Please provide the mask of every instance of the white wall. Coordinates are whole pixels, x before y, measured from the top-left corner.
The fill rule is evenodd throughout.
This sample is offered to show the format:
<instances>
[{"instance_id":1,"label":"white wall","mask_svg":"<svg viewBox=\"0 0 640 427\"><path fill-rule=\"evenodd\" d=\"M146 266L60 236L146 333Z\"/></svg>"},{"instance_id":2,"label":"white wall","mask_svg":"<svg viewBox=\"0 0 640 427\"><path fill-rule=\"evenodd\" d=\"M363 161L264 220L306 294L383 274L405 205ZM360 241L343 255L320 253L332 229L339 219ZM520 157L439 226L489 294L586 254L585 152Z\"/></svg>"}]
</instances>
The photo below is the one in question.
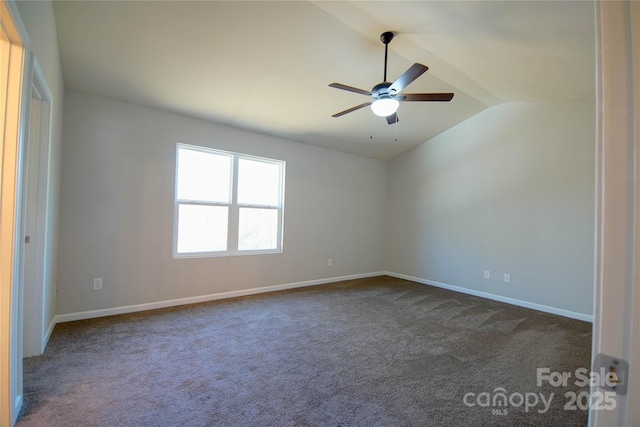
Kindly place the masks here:
<instances>
[{"instance_id":1,"label":"white wall","mask_svg":"<svg viewBox=\"0 0 640 427\"><path fill-rule=\"evenodd\" d=\"M276 285L378 271L383 263L388 163L319 148L103 98L66 91L63 138L57 314L64 314ZM172 259L173 203L176 141L284 160L286 164L284 254L189 259ZM104 290L92 291L92 278L104 277ZM327 258L333 258L333 267L327 267Z\"/></svg>"},{"instance_id":2,"label":"white wall","mask_svg":"<svg viewBox=\"0 0 640 427\"><path fill-rule=\"evenodd\" d=\"M586 315L591 315L593 301L595 104L567 103L509 103L488 109L390 162L389 203L386 267L391 272ZM511 284L503 283L503 273L511 273ZM483 270L491 270L491 280L483 279Z\"/></svg>"},{"instance_id":3,"label":"white wall","mask_svg":"<svg viewBox=\"0 0 640 427\"><path fill-rule=\"evenodd\" d=\"M28 33L30 41L28 49L35 54L43 73L44 77L53 97L51 135L49 175L49 185L47 197L46 238L46 252L44 262L44 279L45 285L43 306L44 334L48 326L52 325L55 314L55 297L57 258L56 253L58 233L58 214L60 187L60 171L62 136L64 96L64 82L58 47L55 19L52 1L16 1L18 11Z\"/></svg>"}]
</instances>

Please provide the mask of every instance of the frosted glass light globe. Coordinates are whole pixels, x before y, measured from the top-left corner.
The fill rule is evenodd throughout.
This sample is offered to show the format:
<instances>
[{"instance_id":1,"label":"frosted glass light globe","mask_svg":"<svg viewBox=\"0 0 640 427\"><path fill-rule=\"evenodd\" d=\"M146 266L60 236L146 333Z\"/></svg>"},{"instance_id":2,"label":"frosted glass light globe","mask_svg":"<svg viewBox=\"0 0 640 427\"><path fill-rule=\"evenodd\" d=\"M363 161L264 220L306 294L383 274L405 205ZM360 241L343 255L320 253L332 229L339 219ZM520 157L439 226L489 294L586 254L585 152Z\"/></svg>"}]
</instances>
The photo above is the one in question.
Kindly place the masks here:
<instances>
[{"instance_id":1,"label":"frosted glass light globe","mask_svg":"<svg viewBox=\"0 0 640 427\"><path fill-rule=\"evenodd\" d=\"M396 112L399 106L399 101L389 98L383 98L375 101L371 104L371 108L374 114L381 117L386 117L391 115Z\"/></svg>"}]
</instances>

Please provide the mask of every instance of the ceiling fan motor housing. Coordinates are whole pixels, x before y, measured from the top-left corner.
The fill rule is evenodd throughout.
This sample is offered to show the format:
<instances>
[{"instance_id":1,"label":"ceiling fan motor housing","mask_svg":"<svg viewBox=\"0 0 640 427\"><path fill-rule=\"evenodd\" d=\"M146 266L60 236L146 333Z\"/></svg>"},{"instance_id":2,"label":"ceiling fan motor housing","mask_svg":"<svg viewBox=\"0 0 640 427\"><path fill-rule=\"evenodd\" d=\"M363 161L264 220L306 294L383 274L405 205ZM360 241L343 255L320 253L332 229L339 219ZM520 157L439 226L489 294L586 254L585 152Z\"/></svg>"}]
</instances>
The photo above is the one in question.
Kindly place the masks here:
<instances>
[{"instance_id":1,"label":"ceiling fan motor housing","mask_svg":"<svg viewBox=\"0 0 640 427\"><path fill-rule=\"evenodd\" d=\"M390 87L392 83L388 82L383 82L374 86L371 91L373 96L376 98L384 97L382 96L386 95L390 95L388 88Z\"/></svg>"}]
</instances>

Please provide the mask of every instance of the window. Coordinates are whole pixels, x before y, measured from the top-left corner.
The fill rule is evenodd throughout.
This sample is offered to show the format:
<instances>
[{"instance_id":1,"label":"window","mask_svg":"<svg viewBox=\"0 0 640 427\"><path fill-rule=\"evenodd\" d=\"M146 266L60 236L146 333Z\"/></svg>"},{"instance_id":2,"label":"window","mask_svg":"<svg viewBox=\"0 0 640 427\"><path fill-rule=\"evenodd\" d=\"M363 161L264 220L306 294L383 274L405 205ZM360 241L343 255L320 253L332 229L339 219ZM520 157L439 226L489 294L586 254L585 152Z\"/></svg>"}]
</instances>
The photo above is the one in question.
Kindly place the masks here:
<instances>
[{"instance_id":1,"label":"window","mask_svg":"<svg viewBox=\"0 0 640 427\"><path fill-rule=\"evenodd\" d=\"M285 162L281 161L186 145L178 143L176 159L175 216L174 229L174 257L189 257L216 256L282 252L284 181Z\"/></svg>"}]
</instances>

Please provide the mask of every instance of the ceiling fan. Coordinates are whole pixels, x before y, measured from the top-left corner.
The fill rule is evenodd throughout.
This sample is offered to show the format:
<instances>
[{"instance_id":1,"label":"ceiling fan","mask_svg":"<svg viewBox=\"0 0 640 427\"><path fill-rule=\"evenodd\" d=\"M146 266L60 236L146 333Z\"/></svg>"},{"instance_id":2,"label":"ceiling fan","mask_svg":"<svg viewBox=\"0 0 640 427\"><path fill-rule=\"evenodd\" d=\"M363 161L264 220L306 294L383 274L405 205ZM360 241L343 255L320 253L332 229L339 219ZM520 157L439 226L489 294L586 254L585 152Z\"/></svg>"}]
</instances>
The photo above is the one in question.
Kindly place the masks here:
<instances>
[{"instance_id":1,"label":"ceiling fan","mask_svg":"<svg viewBox=\"0 0 640 427\"><path fill-rule=\"evenodd\" d=\"M387 81L387 67L388 45L395 35L391 32L384 32L379 38L385 46L385 50L384 73L383 82L376 85L369 91L338 83L332 83L328 86L335 88L344 90L372 97L374 99L332 115L332 117L339 117L346 114L360 109L370 105L374 114L382 117L386 117L388 124L393 124L398 121L397 110L400 102L429 101L437 101L446 102L452 100L454 93L422 93L400 94L400 92L421 75L428 70L427 66L417 63L413 64L408 70L392 83Z\"/></svg>"}]
</instances>

